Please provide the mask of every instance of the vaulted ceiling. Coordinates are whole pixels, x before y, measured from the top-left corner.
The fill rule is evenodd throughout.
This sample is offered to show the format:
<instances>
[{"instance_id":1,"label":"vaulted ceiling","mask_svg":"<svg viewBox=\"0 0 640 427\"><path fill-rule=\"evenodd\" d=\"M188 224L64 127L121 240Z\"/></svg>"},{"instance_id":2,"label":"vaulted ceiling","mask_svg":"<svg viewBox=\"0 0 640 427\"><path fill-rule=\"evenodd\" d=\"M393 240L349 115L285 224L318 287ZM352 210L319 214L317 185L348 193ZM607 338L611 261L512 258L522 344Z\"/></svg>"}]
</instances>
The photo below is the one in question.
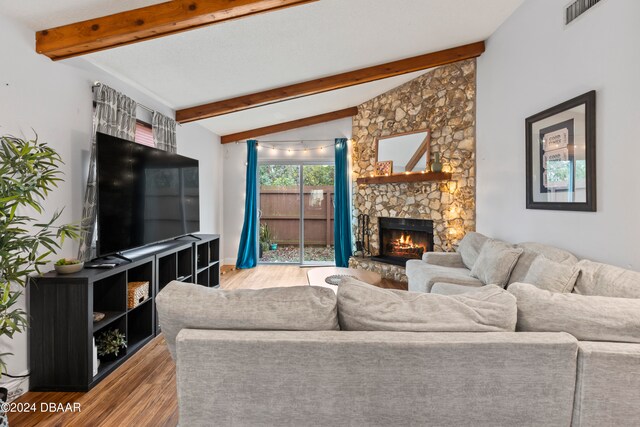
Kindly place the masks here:
<instances>
[{"instance_id":1,"label":"vaulted ceiling","mask_svg":"<svg viewBox=\"0 0 640 427\"><path fill-rule=\"evenodd\" d=\"M467 44L487 39L524 0L321 0L297 6L225 22L207 27L90 54L83 58L147 91L176 110L323 77ZM395 77L202 120L201 124L220 135L266 126L354 106L416 77L425 71ZM0 12L21 21L35 31L159 3L147 0L120 1L108 0L38 0L22 1L0 0Z\"/></svg>"}]
</instances>

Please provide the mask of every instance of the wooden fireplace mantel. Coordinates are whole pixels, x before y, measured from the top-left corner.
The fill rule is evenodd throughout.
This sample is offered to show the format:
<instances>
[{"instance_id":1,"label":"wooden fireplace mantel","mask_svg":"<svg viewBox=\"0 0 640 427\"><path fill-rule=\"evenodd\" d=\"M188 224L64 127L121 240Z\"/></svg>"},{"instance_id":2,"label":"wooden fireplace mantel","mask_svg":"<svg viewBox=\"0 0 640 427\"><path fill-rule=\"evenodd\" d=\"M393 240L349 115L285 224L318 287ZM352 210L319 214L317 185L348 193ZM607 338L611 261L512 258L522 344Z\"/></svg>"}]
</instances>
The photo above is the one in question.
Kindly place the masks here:
<instances>
[{"instance_id":1,"label":"wooden fireplace mantel","mask_svg":"<svg viewBox=\"0 0 640 427\"><path fill-rule=\"evenodd\" d=\"M441 181L451 180L452 174L448 172L426 172L424 173L413 173L407 174L403 173L397 174L393 174L386 176L368 176L360 177L356 180L358 185L367 184L382 184L391 183L414 182Z\"/></svg>"}]
</instances>

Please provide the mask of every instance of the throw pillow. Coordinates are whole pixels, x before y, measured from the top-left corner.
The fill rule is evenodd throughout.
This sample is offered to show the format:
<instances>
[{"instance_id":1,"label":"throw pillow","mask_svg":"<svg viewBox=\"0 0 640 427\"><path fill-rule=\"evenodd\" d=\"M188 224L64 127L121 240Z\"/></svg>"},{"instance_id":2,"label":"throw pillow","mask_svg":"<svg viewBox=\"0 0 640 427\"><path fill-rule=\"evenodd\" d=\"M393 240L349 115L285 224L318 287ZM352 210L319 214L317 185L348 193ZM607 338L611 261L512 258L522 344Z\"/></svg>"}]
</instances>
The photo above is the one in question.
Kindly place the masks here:
<instances>
[{"instance_id":1,"label":"throw pillow","mask_svg":"<svg viewBox=\"0 0 640 427\"><path fill-rule=\"evenodd\" d=\"M522 282L528 271L533 261L540 255L552 261L565 265L573 266L579 261L574 255L569 252L559 248L544 244L535 242L525 242L514 245L524 250L509 278L509 283Z\"/></svg>"},{"instance_id":2,"label":"throw pillow","mask_svg":"<svg viewBox=\"0 0 640 427\"><path fill-rule=\"evenodd\" d=\"M540 289L532 285L523 283L514 283L507 289L516 297L518 310L517 330L535 332L566 332L583 341L601 341L640 342L640 299L591 296L563 293L555 293Z\"/></svg>"},{"instance_id":3,"label":"throw pillow","mask_svg":"<svg viewBox=\"0 0 640 427\"><path fill-rule=\"evenodd\" d=\"M482 248L485 242L489 240L486 236L476 232L468 232L459 243L457 250L461 257L463 263L469 270L473 267Z\"/></svg>"},{"instance_id":4,"label":"throw pillow","mask_svg":"<svg viewBox=\"0 0 640 427\"><path fill-rule=\"evenodd\" d=\"M570 293L573 288L580 270L577 268L552 261L543 256L539 255L532 263L527 273L522 282L532 284L539 288L553 292L564 293Z\"/></svg>"},{"instance_id":5,"label":"throw pillow","mask_svg":"<svg viewBox=\"0 0 640 427\"><path fill-rule=\"evenodd\" d=\"M379 288L353 279L344 279L338 289L338 312L341 329L356 331L398 331L423 332L514 332L517 313L515 298L510 294L497 286L486 286L462 295L450 296L416 292L411 292Z\"/></svg>"},{"instance_id":6,"label":"throw pillow","mask_svg":"<svg viewBox=\"0 0 640 427\"><path fill-rule=\"evenodd\" d=\"M160 325L171 353L175 357L175 338L182 329L269 330L301 330L305 331L328 330L338 330L337 303L335 292L331 289L320 287L303 286L271 288L254 290L249 289L225 290L208 288L198 285L172 281L156 296L156 302Z\"/></svg>"},{"instance_id":7,"label":"throw pillow","mask_svg":"<svg viewBox=\"0 0 640 427\"><path fill-rule=\"evenodd\" d=\"M472 269L470 275L478 279L485 284L493 284L504 288L515 265L523 251L522 248L517 248L504 242L496 240L489 240L484 244Z\"/></svg>"},{"instance_id":8,"label":"throw pillow","mask_svg":"<svg viewBox=\"0 0 640 427\"><path fill-rule=\"evenodd\" d=\"M577 264L580 269L580 275L579 275L573 292L578 294L626 298L640 298L640 272L625 269L611 265L586 260L582 260Z\"/></svg>"}]
</instances>

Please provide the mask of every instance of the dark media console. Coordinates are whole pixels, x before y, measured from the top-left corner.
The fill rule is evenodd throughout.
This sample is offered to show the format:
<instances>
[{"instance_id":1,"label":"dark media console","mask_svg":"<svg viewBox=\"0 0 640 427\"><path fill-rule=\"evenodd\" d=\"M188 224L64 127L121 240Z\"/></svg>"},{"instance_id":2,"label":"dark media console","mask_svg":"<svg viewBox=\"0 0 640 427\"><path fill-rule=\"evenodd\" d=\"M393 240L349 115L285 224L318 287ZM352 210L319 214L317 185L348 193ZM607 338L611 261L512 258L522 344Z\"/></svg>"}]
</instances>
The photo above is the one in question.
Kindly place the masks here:
<instances>
[{"instance_id":1,"label":"dark media console","mask_svg":"<svg viewBox=\"0 0 640 427\"><path fill-rule=\"evenodd\" d=\"M85 269L77 273L62 275L52 272L30 278L27 293L30 320L29 325L30 391L86 391L92 388L160 332L155 305L155 297L161 289L173 280L195 283L209 287L219 287L220 268L219 247L219 235L198 234L173 241L165 242L126 252L125 256L132 261L109 268ZM125 334L128 349L115 360L101 362L97 374L93 376L93 339L98 333L116 328ZM146 280L150 283L149 298L133 309L127 308L127 283ZM97 322L93 322L93 311L105 313L105 317Z\"/></svg>"}]
</instances>

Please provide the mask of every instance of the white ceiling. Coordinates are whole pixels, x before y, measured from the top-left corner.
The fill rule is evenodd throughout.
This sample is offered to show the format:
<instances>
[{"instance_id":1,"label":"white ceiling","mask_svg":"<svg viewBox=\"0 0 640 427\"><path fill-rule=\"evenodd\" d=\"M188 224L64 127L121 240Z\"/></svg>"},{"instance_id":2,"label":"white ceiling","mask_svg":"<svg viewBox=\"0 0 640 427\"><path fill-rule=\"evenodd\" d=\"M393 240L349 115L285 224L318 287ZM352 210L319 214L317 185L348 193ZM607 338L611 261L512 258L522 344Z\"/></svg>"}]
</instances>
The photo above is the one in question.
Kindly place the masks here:
<instances>
[{"instance_id":1,"label":"white ceiling","mask_svg":"<svg viewBox=\"0 0 640 427\"><path fill-rule=\"evenodd\" d=\"M316 2L220 24L196 30L92 54L85 57L96 65L141 87L177 109L295 83L487 39L524 0L321 0ZM420 72L336 91L293 100L201 121L202 125L221 135L332 111L356 105L411 79ZM1 12L20 20L32 29L37 30L160 2L145 0L124 1L102 0L40 0L20 1L0 0Z\"/></svg>"}]
</instances>

